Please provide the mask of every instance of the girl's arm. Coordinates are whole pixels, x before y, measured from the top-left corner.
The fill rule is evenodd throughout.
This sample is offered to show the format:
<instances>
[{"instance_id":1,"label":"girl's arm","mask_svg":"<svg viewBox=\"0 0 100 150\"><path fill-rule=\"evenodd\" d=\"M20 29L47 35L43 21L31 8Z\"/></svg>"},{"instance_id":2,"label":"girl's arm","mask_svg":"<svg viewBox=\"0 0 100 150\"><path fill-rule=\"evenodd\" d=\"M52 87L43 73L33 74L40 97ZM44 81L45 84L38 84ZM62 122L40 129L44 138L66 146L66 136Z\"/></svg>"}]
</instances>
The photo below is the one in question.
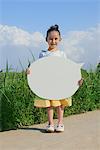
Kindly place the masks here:
<instances>
[{"instance_id":1,"label":"girl's arm","mask_svg":"<svg viewBox=\"0 0 100 150\"><path fill-rule=\"evenodd\" d=\"M26 70L26 74L30 74L30 69L28 67Z\"/></svg>"},{"instance_id":2,"label":"girl's arm","mask_svg":"<svg viewBox=\"0 0 100 150\"><path fill-rule=\"evenodd\" d=\"M28 67L26 70L26 74L30 74L30 68L29 70L30 64L29 62Z\"/></svg>"}]
</instances>

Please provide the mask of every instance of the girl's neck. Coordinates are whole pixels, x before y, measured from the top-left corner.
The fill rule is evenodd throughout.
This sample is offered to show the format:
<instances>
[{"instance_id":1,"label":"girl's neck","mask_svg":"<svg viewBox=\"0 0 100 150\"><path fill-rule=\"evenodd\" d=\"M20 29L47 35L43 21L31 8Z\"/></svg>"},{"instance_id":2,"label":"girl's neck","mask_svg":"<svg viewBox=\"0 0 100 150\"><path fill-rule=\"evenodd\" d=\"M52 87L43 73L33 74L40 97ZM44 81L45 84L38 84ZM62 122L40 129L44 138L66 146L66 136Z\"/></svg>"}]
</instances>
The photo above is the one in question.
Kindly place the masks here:
<instances>
[{"instance_id":1,"label":"girl's neck","mask_svg":"<svg viewBox=\"0 0 100 150\"><path fill-rule=\"evenodd\" d=\"M48 47L48 51L57 51L59 49L55 48L53 49L49 48Z\"/></svg>"}]
</instances>

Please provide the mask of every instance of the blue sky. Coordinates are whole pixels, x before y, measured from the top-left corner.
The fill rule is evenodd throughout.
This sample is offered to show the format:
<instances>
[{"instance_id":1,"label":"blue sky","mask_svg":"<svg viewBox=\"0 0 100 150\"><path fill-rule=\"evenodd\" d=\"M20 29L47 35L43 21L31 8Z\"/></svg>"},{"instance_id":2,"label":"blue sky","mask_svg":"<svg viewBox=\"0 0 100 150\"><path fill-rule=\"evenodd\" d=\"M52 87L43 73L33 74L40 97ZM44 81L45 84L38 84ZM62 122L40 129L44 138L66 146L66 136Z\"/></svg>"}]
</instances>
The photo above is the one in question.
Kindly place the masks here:
<instances>
[{"instance_id":1,"label":"blue sky","mask_svg":"<svg viewBox=\"0 0 100 150\"><path fill-rule=\"evenodd\" d=\"M99 21L100 23L100 10L99 12L100 5L100 1L98 0L52 0L48 0L46 3L46 0L13 0L0 0L1 6L1 21L0 19L1 24L6 25L4 24L11 26L16 26L20 28L28 31L31 32L39 31L43 33L44 34L49 26L50 26L56 23L57 24L59 25L63 34L68 31L71 30L84 30L88 28L88 27L95 26Z\"/></svg>"},{"instance_id":2,"label":"blue sky","mask_svg":"<svg viewBox=\"0 0 100 150\"><path fill-rule=\"evenodd\" d=\"M27 67L28 61L29 59L32 63L32 59L28 49L31 49L36 59L38 58L38 55L41 50L47 48L45 40L46 31L51 25L58 24L61 32L62 37L61 46L61 50L65 51L67 56L71 59L77 62L83 62L86 69L90 68L91 66L95 67L100 60L100 0L43 0L0 0L0 69L4 68L6 64L6 60L8 60L10 66L12 64L14 69L17 66L19 66L19 58L25 67Z\"/></svg>"}]
</instances>

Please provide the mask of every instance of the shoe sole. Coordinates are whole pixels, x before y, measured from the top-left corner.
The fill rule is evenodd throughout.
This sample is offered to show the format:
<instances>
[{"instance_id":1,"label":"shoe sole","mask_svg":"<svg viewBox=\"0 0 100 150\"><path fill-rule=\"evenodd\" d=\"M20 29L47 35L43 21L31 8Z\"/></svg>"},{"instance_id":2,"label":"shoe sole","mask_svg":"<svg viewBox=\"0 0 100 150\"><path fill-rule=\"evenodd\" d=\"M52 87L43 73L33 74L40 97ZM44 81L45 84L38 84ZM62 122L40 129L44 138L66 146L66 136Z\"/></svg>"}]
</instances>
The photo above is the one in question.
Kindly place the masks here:
<instances>
[{"instance_id":1,"label":"shoe sole","mask_svg":"<svg viewBox=\"0 0 100 150\"><path fill-rule=\"evenodd\" d=\"M55 132L64 132L64 129L63 131L59 131L55 130Z\"/></svg>"},{"instance_id":2,"label":"shoe sole","mask_svg":"<svg viewBox=\"0 0 100 150\"><path fill-rule=\"evenodd\" d=\"M54 133L54 131L48 130L45 131L48 133Z\"/></svg>"}]
</instances>

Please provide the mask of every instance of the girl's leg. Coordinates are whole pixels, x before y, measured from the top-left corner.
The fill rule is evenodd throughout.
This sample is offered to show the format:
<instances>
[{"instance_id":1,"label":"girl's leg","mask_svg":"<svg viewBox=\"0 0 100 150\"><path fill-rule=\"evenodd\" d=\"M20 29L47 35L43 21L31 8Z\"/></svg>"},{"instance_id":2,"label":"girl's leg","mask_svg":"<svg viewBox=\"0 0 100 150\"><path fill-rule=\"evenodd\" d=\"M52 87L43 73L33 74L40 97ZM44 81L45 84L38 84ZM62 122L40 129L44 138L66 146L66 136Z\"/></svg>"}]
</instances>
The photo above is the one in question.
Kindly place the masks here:
<instances>
[{"instance_id":1,"label":"girl's leg","mask_svg":"<svg viewBox=\"0 0 100 150\"><path fill-rule=\"evenodd\" d=\"M51 107L49 107L47 108L48 116L49 125L54 125L53 118L53 108Z\"/></svg>"},{"instance_id":2,"label":"girl's leg","mask_svg":"<svg viewBox=\"0 0 100 150\"><path fill-rule=\"evenodd\" d=\"M59 125L63 125L63 116L64 110L64 106L58 106L57 109L58 121L58 125L61 124Z\"/></svg>"},{"instance_id":3,"label":"girl's leg","mask_svg":"<svg viewBox=\"0 0 100 150\"><path fill-rule=\"evenodd\" d=\"M63 132L64 130L63 120L64 106L58 106L57 108L58 120L58 124L55 130L57 131L55 132Z\"/></svg>"}]
</instances>

